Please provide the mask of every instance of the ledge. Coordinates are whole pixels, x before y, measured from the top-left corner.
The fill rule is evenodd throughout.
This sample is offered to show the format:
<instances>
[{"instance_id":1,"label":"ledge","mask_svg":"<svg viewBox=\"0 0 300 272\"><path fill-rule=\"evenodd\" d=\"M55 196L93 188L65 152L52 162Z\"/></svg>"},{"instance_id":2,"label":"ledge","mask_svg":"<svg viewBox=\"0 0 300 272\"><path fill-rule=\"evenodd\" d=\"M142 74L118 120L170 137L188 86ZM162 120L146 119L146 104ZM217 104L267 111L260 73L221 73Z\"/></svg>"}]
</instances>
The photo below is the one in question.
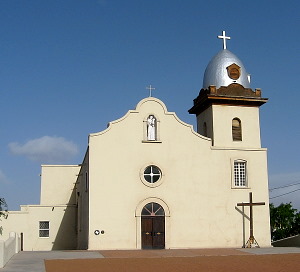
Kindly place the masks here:
<instances>
[{"instance_id":1,"label":"ledge","mask_svg":"<svg viewBox=\"0 0 300 272\"><path fill-rule=\"evenodd\" d=\"M243 151L267 151L267 148L255 148L239 147L225 147L211 146L211 150L226 150Z\"/></svg>"},{"instance_id":2,"label":"ledge","mask_svg":"<svg viewBox=\"0 0 300 272\"><path fill-rule=\"evenodd\" d=\"M154 141L152 140L150 141L146 140L148 141L143 140L142 143L162 143L162 141Z\"/></svg>"}]
</instances>

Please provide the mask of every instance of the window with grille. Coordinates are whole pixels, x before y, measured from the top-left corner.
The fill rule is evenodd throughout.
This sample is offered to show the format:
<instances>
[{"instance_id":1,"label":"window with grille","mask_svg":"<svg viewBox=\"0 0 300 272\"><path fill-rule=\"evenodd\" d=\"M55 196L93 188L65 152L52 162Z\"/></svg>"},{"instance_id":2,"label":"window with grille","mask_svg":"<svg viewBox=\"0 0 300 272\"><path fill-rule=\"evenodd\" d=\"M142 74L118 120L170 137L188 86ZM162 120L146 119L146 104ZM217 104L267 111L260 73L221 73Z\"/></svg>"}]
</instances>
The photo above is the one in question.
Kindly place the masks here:
<instances>
[{"instance_id":1,"label":"window with grille","mask_svg":"<svg viewBox=\"0 0 300 272\"><path fill-rule=\"evenodd\" d=\"M153 184L154 183L158 181L161 177L161 173L160 169L157 166L151 165L144 170L144 179L148 182Z\"/></svg>"},{"instance_id":2,"label":"window with grille","mask_svg":"<svg viewBox=\"0 0 300 272\"><path fill-rule=\"evenodd\" d=\"M48 221L39 221L39 237L49 237L50 227L50 222Z\"/></svg>"},{"instance_id":3,"label":"window with grille","mask_svg":"<svg viewBox=\"0 0 300 272\"><path fill-rule=\"evenodd\" d=\"M234 186L237 187L245 187L247 186L246 179L246 162L244 161L235 161L234 164Z\"/></svg>"},{"instance_id":4,"label":"window with grille","mask_svg":"<svg viewBox=\"0 0 300 272\"><path fill-rule=\"evenodd\" d=\"M232 137L233 141L242 141L242 132L241 123L240 119L236 118L235 117L232 121Z\"/></svg>"}]
</instances>

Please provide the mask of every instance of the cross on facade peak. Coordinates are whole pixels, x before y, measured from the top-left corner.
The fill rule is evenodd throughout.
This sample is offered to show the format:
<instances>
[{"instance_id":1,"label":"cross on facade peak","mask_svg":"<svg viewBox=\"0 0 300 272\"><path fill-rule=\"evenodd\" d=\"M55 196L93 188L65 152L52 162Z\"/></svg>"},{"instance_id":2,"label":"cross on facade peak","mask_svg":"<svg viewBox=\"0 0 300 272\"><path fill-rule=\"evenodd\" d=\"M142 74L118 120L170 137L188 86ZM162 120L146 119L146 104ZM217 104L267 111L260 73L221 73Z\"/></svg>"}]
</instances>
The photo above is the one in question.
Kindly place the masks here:
<instances>
[{"instance_id":1,"label":"cross on facade peak","mask_svg":"<svg viewBox=\"0 0 300 272\"><path fill-rule=\"evenodd\" d=\"M149 90L149 97L153 96L152 95L152 90L155 90L154 86L153 88L152 86L150 83L149 87L147 87L145 88Z\"/></svg>"},{"instance_id":2,"label":"cross on facade peak","mask_svg":"<svg viewBox=\"0 0 300 272\"><path fill-rule=\"evenodd\" d=\"M223 49L226 49L226 40L230 40L231 38L232 37L227 37L225 31L222 31L222 35L219 35L218 37L219 39L223 39Z\"/></svg>"}]
</instances>

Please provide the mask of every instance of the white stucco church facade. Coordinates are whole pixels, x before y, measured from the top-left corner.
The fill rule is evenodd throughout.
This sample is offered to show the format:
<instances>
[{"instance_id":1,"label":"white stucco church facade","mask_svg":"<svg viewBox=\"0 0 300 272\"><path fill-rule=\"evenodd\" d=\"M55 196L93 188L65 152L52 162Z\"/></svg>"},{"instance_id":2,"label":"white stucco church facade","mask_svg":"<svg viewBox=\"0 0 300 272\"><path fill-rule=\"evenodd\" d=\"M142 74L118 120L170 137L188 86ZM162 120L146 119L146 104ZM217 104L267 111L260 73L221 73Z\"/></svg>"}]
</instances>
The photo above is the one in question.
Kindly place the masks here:
<instances>
[{"instance_id":1,"label":"white stucco church facade","mask_svg":"<svg viewBox=\"0 0 300 272\"><path fill-rule=\"evenodd\" d=\"M270 246L269 208L267 160L267 149L261 147L259 112L259 107L268 100L261 97L261 90L251 90L248 75L241 61L226 48L225 34L223 37L225 47L209 62L204 75L203 85L189 112L197 117L197 131L190 125L183 122L173 112L169 112L165 104L157 98L149 97L140 101L135 108L119 119L110 123L106 130L90 134L86 153L81 165L42 165L41 178L41 196L39 205L23 205L20 211L10 211L8 219L2 221L4 239L11 230L22 236L23 250L86 249L90 250L109 249L211 248L242 247L247 243L249 237L250 219L253 219L255 241L262 247ZM266 205L253 206L253 218L250 218L249 206L237 206L238 203L249 202L249 192L253 193L253 202L261 201Z\"/></svg>"}]
</instances>

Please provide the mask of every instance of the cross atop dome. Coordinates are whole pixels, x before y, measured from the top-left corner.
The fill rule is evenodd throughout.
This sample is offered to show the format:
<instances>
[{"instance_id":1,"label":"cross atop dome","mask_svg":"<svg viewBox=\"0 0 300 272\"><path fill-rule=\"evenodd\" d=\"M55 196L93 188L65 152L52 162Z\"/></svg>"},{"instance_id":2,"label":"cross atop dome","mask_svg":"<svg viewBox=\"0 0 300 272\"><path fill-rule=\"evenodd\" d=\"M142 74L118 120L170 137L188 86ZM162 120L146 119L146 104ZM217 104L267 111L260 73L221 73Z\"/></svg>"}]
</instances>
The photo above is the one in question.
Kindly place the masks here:
<instances>
[{"instance_id":1,"label":"cross atop dome","mask_svg":"<svg viewBox=\"0 0 300 272\"><path fill-rule=\"evenodd\" d=\"M225 31L222 31L222 36L219 35L218 37L219 39L223 39L223 49L226 49L226 40L230 40L231 37L227 37Z\"/></svg>"}]
</instances>

